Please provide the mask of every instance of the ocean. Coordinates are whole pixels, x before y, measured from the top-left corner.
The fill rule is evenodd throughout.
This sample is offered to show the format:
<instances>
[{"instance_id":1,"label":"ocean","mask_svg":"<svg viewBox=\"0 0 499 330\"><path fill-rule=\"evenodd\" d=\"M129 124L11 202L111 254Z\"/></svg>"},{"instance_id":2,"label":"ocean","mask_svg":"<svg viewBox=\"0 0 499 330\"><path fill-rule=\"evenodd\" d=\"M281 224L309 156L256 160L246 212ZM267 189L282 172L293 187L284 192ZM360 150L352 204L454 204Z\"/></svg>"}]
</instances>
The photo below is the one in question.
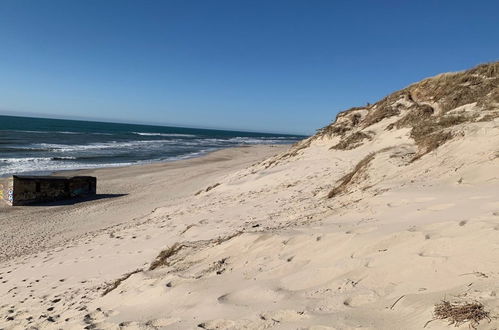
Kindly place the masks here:
<instances>
[{"instance_id":1,"label":"ocean","mask_svg":"<svg viewBox=\"0 0 499 330\"><path fill-rule=\"evenodd\" d=\"M16 174L49 174L55 171L104 167L110 167L168 161L197 157L219 149L243 145L268 144L291 144L306 137L304 136L204 129L97 122L6 116L0 116L0 177Z\"/></svg>"}]
</instances>

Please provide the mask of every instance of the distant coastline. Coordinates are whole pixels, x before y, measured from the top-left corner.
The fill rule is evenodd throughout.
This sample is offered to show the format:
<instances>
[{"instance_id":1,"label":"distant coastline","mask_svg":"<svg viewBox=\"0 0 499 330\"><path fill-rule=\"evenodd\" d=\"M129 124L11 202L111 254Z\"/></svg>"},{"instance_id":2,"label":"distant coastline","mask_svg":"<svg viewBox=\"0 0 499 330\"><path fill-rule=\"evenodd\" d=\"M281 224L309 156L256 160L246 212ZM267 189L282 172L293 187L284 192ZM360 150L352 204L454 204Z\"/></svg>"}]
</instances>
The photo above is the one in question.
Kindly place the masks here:
<instances>
[{"instance_id":1,"label":"distant coastline","mask_svg":"<svg viewBox=\"0 0 499 330\"><path fill-rule=\"evenodd\" d=\"M213 151L237 146L267 144L291 144L306 137L298 135L277 134L173 127L111 123L9 116L0 116L0 177L16 174L48 174L58 171L125 166L178 160L198 157Z\"/></svg>"}]
</instances>

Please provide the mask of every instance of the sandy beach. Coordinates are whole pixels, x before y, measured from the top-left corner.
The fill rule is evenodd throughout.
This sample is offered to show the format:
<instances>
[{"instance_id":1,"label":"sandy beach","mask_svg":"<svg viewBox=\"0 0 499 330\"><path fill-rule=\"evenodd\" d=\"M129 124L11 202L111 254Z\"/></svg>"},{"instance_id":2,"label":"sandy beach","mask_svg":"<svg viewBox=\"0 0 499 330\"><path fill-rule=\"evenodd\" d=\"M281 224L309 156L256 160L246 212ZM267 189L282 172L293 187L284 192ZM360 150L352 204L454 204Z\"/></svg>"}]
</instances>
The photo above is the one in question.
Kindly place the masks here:
<instances>
[{"instance_id":1,"label":"sandy beach","mask_svg":"<svg viewBox=\"0 0 499 330\"><path fill-rule=\"evenodd\" d=\"M174 205L177 200L192 194L219 177L223 177L226 172L243 168L289 147L287 146L254 146L250 147L231 148L213 152L203 157L171 162L113 168L60 172L53 174L62 176L83 175L90 175L98 177L98 195L90 200L48 203L26 207L10 207L0 202L0 220L3 239L0 242L0 261L38 252L75 238L113 226L130 222L150 214L160 206ZM18 235L21 230L24 235Z\"/></svg>"},{"instance_id":2,"label":"sandy beach","mask_svg":"<svg viewBox=\"0 0 499 330\"><path fill-rule=\"evenodd\" d=\"M13 237L2 241L3 262L0 267L1 327L19 329L33 325L38 328L99 329L298 329L340 329L361 328L384 329L419 329L431 319L434 304L445 298L460 297L486 302L489 308L499 308L496 300L498 268L496 264L499 220L497 154L490 154L479 170L460 167L463 157L448 165L460 169L446 173L434 167L436 158L430 157L417 166L417 172L427 173L411 181L414 173L397 171L374 190L357 189L339 202L325 202L324 196L338 177L359 155L351 150L343 160L327 152L330 141L317 141L296 159L290 160L283 147L253 147L223 150L198 159L155 165L83 171L100 177L100 194L128 194L70 205L2 209L2 237ZM498 142L497 135L481 137L483 150ZM430 329L447 328L447 322L435 320L426 326ZM496 320L480 328L495 328ZM379 160L386 166L388 157ZM278 152L282 154L261 161ZM30 235L16 235L20 230Z\"/></svg>"},{"instance_id":3,"label":"sandy beach","mask_svg":"<svg viewBox=\"0 0 499 330\"><path fill-rule=\"evenodd\" d=\"M0 328L13 329L306 329L446 329L454 325L484 329L498 329L499 293L499 112L491 90L498 87L487 74L499 72L484 65L469 72L434 77L393 94L372 106L353 108L340 114L335 122L292 147L260 146L222 150L197 159L143 166L78 172L98 176L100 199L67 205L1 208ZM484 80L481 103L476 102L476 90L458 103L446 94L436 101L429 93L444 85L448 93L454 93L470 75ZM437 315L435 307L444 300L461 306L474 303L485 311L480 317L458 321Z\"/></svg>"}]
</instances>

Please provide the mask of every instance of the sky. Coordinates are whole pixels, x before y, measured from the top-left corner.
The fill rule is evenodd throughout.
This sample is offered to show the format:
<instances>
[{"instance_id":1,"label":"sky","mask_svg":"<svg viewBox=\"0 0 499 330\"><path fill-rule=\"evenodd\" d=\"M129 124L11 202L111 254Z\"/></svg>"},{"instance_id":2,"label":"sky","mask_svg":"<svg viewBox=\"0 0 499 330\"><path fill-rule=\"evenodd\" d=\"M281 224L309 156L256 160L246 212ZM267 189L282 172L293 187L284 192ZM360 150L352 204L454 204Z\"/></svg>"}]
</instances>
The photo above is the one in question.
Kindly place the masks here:
<instances>
[{"instance_id":1,"label":"sky","mask_svg":"<svg viewBox=\"0 0 499 330\"><path fill-rule=\"evenodd\" d=\"M422 79L442 72L463 70L481 63L499 60L499 1L424 0L416 1L253 0L179 0L145 1L109 0L0 0L0 114L82 119L298 134L311 134L332 121L338 112L348 108L374 102L393 92Z\"/></svg>"}]
</instances>

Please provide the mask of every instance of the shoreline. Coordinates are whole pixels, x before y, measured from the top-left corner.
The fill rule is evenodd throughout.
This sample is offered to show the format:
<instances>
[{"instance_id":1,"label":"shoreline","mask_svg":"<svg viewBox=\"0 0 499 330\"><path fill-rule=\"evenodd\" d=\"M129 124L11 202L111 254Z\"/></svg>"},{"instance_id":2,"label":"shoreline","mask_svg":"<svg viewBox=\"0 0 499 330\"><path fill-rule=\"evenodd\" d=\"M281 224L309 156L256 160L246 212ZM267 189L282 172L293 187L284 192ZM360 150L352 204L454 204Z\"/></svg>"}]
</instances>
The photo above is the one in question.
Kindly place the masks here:
<instances>
[{"instance_id":1,"label":"shoreline","mask_svg":"<svg viewBox=\"0 0 499 330\"><path fill-rule=\"evenodd\" d=\"M5 174L0 175L0 181L6 179L15 175L27 175L60 176L64 173L70 172L75 173L82 171L88 171L102 169L118 169L135 166L145 166L150 165L176 162L200 158L204 157L212 153L228 149L239 148L247 148L263 146L274 147L290 147L294 144L241 144L241 145L218 148L202 152L194 156L181 156L177 159L151 160L141 162L133 163L116 164L116 166L108 166L110 165L100 167L100 166L95 167L83 168L66 169L45 171L28 171L19 173Z\"/></svg>"},{"instance_id":2,"label":"shoreline","mask_svg":"<svg viewBox=\"0 0 499 330\"><path fill-rule=\"evenodd\" d=\"M176 201L194 193L222 177L287 149L290 145L256 145L221 149L211 152L200 157L168 162L78 170L56 171L51 175L58 176L91 175L97 177L97 195L89 198L21 206L10 206L0 201L0 233L7 239L0 241L0 261L6 260L33 253L62 244L68 240L102 230L108 227L133 221L149 214L156 208L168 205L174 205ZM23 235L17 235L20 228L25 231Z\"/></svg>"}]
</instances>

